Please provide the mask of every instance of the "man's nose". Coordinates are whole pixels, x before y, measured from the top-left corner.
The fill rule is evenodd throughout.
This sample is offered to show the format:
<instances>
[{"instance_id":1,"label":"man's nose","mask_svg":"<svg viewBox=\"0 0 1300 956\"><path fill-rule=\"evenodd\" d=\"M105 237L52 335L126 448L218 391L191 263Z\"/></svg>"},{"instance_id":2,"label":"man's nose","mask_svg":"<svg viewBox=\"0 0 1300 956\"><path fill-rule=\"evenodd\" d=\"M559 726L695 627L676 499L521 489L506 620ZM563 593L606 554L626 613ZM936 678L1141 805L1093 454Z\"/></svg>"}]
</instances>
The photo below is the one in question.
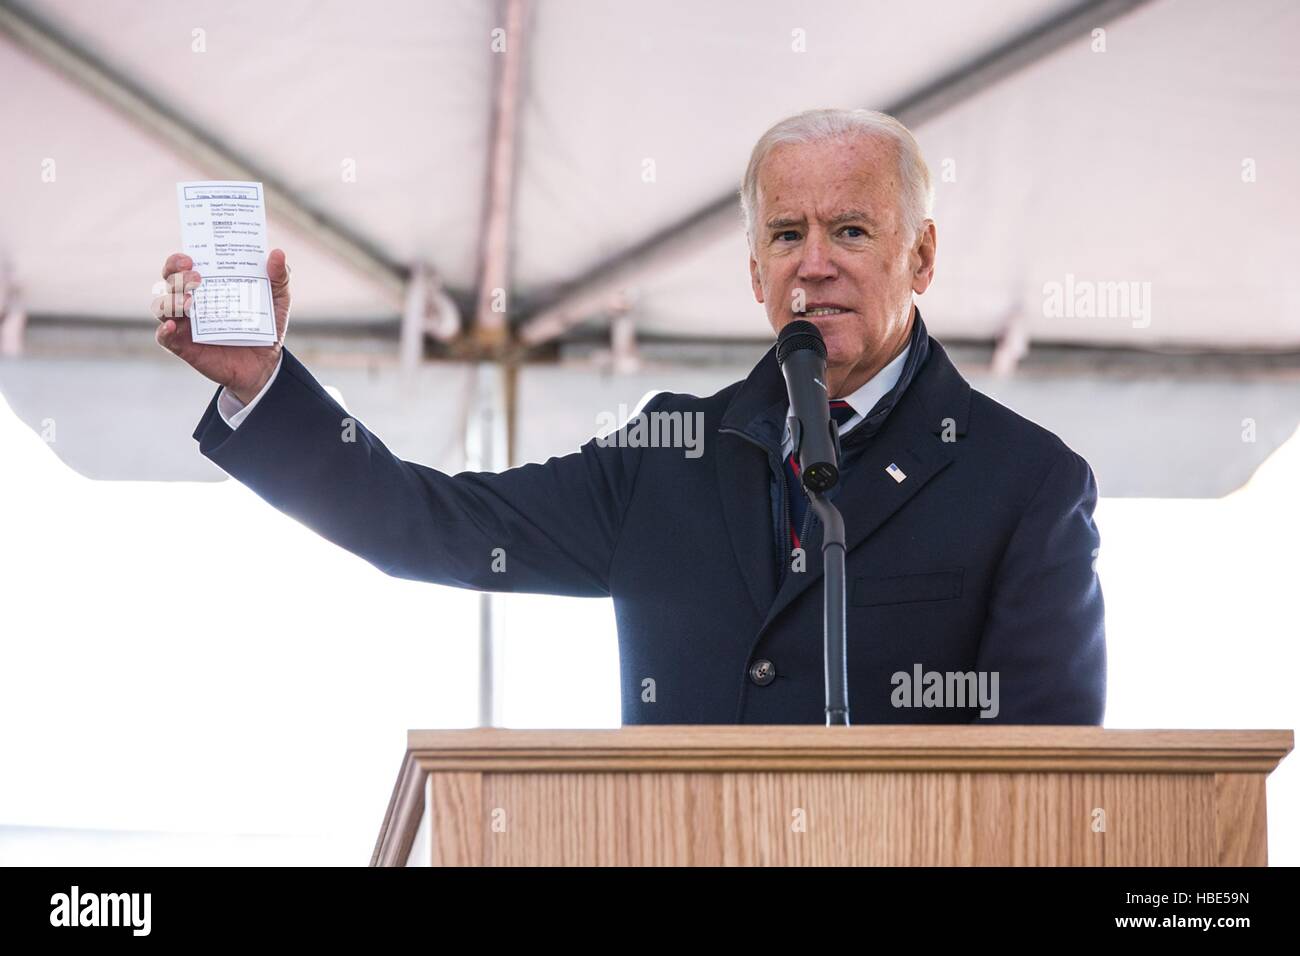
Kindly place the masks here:
<instances>
[{"instance_id":1,"label":"man's nose","mask_svg":"<svg viewBox=\"0 0 1300 956\"><path fill-rule=\"evenodd\" d=\"M802 248L802 255L799 265L799 278L806 281L835 278L836 268L832 260L832 249L825 235L817 232L808 234Z\"/></svg>"}]
</instances>

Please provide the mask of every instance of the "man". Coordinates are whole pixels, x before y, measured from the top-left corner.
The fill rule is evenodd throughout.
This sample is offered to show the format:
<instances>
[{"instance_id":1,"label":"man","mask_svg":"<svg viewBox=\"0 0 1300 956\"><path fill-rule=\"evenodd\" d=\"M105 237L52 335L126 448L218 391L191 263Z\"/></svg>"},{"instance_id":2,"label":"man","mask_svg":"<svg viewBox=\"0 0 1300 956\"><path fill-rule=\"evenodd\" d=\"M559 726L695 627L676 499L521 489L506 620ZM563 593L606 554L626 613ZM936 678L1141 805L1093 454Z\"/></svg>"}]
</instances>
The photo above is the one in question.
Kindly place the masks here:
<instances>
[{"instance_id":1,"label":"man","mask_svg":"<svg viewBox=\"0 0 1300 956\"><path fill-rule=\"evenodd\" d=\"M843 478L833 496L845 519L850 716L853 723L1102 723L1105 693L1103 600L1093 566L1099 542L1092 518L1098 491L1089 465L1053 435L970 388L928 332L913 301L933 279L936 243L929 174L913 136L893 118L868 111L821 110L790 117L756 143L742 186L753 290L775 332L798 318L817 324L828 346L828 389L843 438ZM612 597L618 621L623 723L824 723L820 529L812 518L791 461L785 386L771 349L745 379L706 398L662 392L645 405L643 416L699 415L704 424L702 453L594 438L575 453L495 474L446 474L397 458L359 422L352 442L342 440L345 412L283 344L290 304L288 267L279 249L268 258L281 343L273 348L195 346L183 311L199 278L184 255L172 255L163 268L172 292L155 300L159 343L221 385L194 433L202 453L273 505L393 576L483 590Z\"/></svg>"}]
</instances>

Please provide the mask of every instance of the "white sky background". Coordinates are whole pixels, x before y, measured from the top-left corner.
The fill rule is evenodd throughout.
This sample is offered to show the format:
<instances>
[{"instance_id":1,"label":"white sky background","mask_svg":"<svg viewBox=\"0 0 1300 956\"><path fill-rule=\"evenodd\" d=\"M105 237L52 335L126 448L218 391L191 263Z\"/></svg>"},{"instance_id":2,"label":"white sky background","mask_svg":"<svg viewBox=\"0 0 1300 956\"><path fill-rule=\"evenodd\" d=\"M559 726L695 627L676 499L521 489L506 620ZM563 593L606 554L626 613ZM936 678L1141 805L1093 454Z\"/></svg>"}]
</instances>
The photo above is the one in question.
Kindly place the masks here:
<instances>
[{"instance_id":1,"label":"white sky background","mask_svg":"<svg viewBox=\"0 0 1300 956\"><path fill-rule=\"evenodd\" d=\"M70 471L0 397L0 456L5 492L0 498L0 863L367 863L411 728L467 727L476 721L478 594L390 578L280 514L237 483L95 482ZM1110 668L1106 727L1294 729L1297 725L1297 549L1300 545L1300 437L1298 432L1237 492L1221 500L1104 499L1098 509ZM518 727L606 727L619 725L617 655L611 602L512 595L497 601L507 643L500 678L503 724ZM1270 862L1300 865L1300 759L1293 753L1269 779ZM104 831L150 831L119 840Z\"/></svg>"}]
</instances>

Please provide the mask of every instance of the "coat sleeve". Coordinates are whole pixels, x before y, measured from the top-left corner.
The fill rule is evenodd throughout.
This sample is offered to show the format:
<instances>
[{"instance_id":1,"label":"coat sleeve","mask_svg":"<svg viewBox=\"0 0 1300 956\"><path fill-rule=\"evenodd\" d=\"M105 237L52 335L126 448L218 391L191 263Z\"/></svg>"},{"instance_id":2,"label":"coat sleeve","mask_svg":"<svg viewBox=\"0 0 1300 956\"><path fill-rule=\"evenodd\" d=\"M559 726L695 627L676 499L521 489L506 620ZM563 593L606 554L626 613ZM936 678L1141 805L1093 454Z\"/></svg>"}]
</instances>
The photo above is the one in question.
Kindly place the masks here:
<instances>
[{"instance_id":1,"label":"coat sleeve","mask_svg":"<svg viewBox=\"0 0 1300 956\"><path fill-rule=\"evenodd\" d=\"M978 672L998 673L999 705L997 716L976 718L974 723L1027 724L1102 724L1105 709L1106 659L1103 597L1094 564L1101 539L1092 518L1098 495L1094 473L1085 460L1062 444L1019 521L998 568L978 656Z\"/></svg>"},{"instance_id":2,"label":"coat sleeve","mask_svg":"<svg viewBox=\"0 0 1300 956\"><path fill-rule=\"evenodd\" d=\"M194 433L202 454L276 508L391 576L472 589L591 596L609 595L608 572L636 475L638 450L592 439L577 452L500 472L447 474L397 457L379 439L335 401L287 348L276 380L242 424L232 431L217 411L215 394Z\"/></svg>"}]
</instances>

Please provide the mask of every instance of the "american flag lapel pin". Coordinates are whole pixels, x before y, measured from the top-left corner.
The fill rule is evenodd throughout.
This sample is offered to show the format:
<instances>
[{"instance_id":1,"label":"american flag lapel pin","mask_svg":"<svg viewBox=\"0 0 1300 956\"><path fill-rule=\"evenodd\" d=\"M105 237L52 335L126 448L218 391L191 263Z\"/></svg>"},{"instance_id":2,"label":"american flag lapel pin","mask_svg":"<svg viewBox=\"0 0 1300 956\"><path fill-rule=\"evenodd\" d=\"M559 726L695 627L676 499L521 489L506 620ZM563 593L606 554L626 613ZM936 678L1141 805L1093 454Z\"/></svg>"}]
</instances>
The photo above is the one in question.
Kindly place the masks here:
<instances>
[{"instance_id":1,"label":"american flag lapel pin","mask_svg":"<svg viewBox=\"0 0 1300 956\"><path fill-rule=\"evenodd\" d=\"M907 476L895 463L891 462L885 469L887 473L897 482L900 483L904 481Z\"/></svg>"}]
</instances>

